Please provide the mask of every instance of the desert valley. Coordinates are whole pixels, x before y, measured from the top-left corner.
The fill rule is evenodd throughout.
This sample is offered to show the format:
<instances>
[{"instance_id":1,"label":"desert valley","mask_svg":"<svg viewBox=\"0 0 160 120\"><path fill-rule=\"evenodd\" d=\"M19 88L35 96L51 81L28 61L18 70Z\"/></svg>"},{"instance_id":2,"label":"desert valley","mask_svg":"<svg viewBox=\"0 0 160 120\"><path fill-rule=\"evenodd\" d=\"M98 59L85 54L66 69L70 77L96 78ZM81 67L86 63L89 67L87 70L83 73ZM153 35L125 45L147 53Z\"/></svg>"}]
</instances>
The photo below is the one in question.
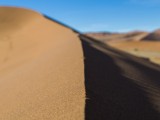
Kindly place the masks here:
<instances>
[{"instance_id":1,"label":"desert valley","mask_svg":"<svg viewBox=\"0 0 160 120\"><path fill-rule=\"evenodd\" d=\"M120 50L124 51L136 56L141 57L148 59L153 62L157 64L160 64L160 30L157 30L151 33L142 31L137 31L125 33L111 33L107 32L87 33L85 34L96 39L106 44L116 48Z\"/></svg>"}]
</instances>

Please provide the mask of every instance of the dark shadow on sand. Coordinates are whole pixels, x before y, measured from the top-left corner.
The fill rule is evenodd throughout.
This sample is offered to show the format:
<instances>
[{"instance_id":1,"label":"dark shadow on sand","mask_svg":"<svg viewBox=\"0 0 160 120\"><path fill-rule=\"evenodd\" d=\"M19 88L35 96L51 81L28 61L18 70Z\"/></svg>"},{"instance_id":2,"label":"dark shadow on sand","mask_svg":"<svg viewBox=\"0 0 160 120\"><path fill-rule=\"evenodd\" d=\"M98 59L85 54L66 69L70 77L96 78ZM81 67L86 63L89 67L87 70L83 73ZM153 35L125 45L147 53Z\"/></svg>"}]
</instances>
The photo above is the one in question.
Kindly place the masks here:
<instances>
[{"instance_id":1,"label":"dark shadow on sand","mask_svg":"<svg viewBox=\"0 0 160 120\"><path fill-rule=\"evenodd\" d=\"M160 88L160 72L159 67L157 72L157 67L149 63L149 68L145 66L134 61L130 60L124 58L123 62L125 62L134 66L139 69L143 73L139 75L141 76L136 76L136 71L135 70L132 76L135 76L136 80L131 79L132 77L127 78L121 75L123 68L123 64L117 65L114 57L92 47L89 43L82 39L82 43L85 60L85 80L86 98L85 116L85 120L160 120L160 90L157 88ZM68 28L70 28L74 32L80 34L78 31L54 19L44 15L48 19ZM153 96L156 98L156 102L151 100ZM92 39L95 43L99 43L97 40ZM155 69L149 69L153 67ZM119 58L116 58L116 62L117 60ZM145 78L142 76L147 76ZM146 90L148 86L148 91ZM122 53L124 55L121 51L120 54ZM143 88L146 87L146 89Z\"/></svg>"},{"instance_id":2,"label":"dark shadow on sand","mask_svg":"<svg viewBox=\"0 0 160 120\"><path fill-rule=\"evenodd\" d=\"M107 54L100 51L91 46L89 43L82 40L82 44L85 58L85 76L86 98L85 116L85 120L160 120L160 111L156 110L151 101L149 97L148 92L133 80L129 78L127 78L121 75L121 69L116 65L112 56L108 55ZM156 76L160 78L160 75Z\"/></svg>"}]
</instances>

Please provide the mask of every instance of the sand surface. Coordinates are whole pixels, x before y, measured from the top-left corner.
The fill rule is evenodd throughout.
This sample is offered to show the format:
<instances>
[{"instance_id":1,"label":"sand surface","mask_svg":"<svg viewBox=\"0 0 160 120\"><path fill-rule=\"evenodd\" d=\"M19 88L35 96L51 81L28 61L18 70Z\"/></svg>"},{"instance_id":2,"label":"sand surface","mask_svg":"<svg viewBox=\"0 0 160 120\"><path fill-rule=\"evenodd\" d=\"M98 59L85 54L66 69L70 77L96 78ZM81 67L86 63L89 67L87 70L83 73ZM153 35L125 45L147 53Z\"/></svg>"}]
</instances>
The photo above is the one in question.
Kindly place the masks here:
<instances>
[{"instance_id":1,"label":"sand surface","mask_svg":"<svg viewBox=\"0 0 160 120\"><path fill-rule=\"evenodd\" d=\"M109 33L105 32L93 33L86 33L86 35L101 41L104 42L109 43L107 42L111 42L126 41L139 41L147 35L149 34L147 32L139 31L132 31L134 32L122 33Z\"/></svg>"},{"instance_id":2,"label":"sand surface","mask_svg":"<svg viewBox=\"0 0 160 120\"><path fill-rule=\"evenodd\" d=\"M85 115L86 119L84 120L160 120L160 73L160 67L157 65L152 63L145 59L140 58L127 53L116 49L93 39L82 36L79 37L82 39L85 59L85 76L86 96L90 99L86 99Z\"/></svg>"},{"instance_id":3,"label":"sand surface","mask_svg":"<svg viewBox=\"0 0 160 120\"><path fill-rule=\"evenodd\" d=\"M49 20L45 19L42 15L32 11L24 9L19 8L15 8L1 7L0 10L0 67L0 120L84 120L84 115L85 99L84 74L83 53L80 41L77 34L76 34L71 30Z\"/></svg>"},{"instance_id":4,"label":"sand surface","mask_svg":"<svg viewBox=\"0 0 160 120\"><path fill-rule=\"evenodd\" d=\"M152 63L160 64L160 42L158 41L135 41L137 42L133 41L125 41L121 42L108 42L109 46L110 44L111 46L124 51L132 54L133 55L134 55L145 58L150 59L150 61L154 62Z\"/></svg>"},{"instance_id":5,"label":"sand surface","mask_svg":"<svg viewBox=\"0 0 160 120\"><path fill-rule=\"evenodd\" d=\"M115 48L119 49L132 54L132 55L136 55L136 56L145 58L150 59L151 62L158 64L160 64L160 42L158 41L159 39L159 30L156 31L152 33L145 32L141 31L136 31L125 33L104 33L106 32L98 33L87 33L86 35L96 39L108 45L110 45Z\"/></svg>"},{"instance_id":6,"label":"sand surface","mask_svg":"<svg viewBox=\"0 0 160 120\"><path fill-rule=\"evenodd\" d=\"M159 75L160 69L158 65L152 63L145 59L140 58L114 48L96 40L76 32L51 20L47 19L40 14L26 9L4 7L0 7L0 79L0 120L160 120L160 73ZM135 41L133 45L133 50L142 50L160 50L157 43L154 48L152 47L146 47L147 43L137 46ZM122 44L114 43L115 46L119 46L119 48L127 48L129 44Z\"/></svg>"}]
</instances>

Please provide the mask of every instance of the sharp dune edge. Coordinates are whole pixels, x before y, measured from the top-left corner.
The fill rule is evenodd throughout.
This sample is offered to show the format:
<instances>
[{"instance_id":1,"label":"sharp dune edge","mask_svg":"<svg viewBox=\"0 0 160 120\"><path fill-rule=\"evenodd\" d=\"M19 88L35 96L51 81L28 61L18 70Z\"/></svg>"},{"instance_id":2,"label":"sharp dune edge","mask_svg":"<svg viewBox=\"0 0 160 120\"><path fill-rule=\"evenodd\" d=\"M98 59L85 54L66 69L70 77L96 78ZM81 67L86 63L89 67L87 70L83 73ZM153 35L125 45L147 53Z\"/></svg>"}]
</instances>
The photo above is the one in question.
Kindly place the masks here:
<instances>
[{"instance_id":1,"label":"sharp dune edge","mask_svg":"<svg viewBox=\"0 0 160 120\"><path fill-rule=\"evenodd\" d=\"M84 72L83 53L81 44L79 39L77 35L71 30L49 20L45 19L42 15L32 11L20 8L4 7L0 7L0 57L0 116L0 120L84 120L85 97L84 76Z\"/></svg>"}]
</instances>

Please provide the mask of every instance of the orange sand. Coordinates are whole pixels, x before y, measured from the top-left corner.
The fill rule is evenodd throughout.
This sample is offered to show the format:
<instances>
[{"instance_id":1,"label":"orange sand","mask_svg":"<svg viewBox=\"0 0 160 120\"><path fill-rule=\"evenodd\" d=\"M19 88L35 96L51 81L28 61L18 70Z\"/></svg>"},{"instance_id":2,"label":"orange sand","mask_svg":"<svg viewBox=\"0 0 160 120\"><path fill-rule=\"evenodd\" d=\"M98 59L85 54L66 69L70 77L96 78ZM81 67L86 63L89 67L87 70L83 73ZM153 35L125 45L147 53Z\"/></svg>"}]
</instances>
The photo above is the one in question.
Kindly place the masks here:
<instances>
[{"instance_id":1,"label":"orange sand","mask_svg":"<svg viewBox=\"0 0 160 120\"><path fill-rule=\"evenodd\" d=\"M0 76L0 120L66 120L83 120L84 118L85 95L84 80L84 73L83 54L81 44L79 39L77 35L71 30L49 20L48 20L41 15L35 12L29 10L18 8L0 7L0 27L1 25L0 34Z\"/></svg>"},{"instance_id":2,"label":"orange sand","mask_svg":"<svg viewBox=\"0 0 160 120\"><path fill-rule=\"evenodd\" d=\"M121 42L109 42L108 44L116 48L132 54L137 56L147 58L151 60L151 61L155 63L160 64L160 42L156 41L152 42L153 41L141 41L137 42L133 41L125 41Z\"/></svg>"}]
</instances>

